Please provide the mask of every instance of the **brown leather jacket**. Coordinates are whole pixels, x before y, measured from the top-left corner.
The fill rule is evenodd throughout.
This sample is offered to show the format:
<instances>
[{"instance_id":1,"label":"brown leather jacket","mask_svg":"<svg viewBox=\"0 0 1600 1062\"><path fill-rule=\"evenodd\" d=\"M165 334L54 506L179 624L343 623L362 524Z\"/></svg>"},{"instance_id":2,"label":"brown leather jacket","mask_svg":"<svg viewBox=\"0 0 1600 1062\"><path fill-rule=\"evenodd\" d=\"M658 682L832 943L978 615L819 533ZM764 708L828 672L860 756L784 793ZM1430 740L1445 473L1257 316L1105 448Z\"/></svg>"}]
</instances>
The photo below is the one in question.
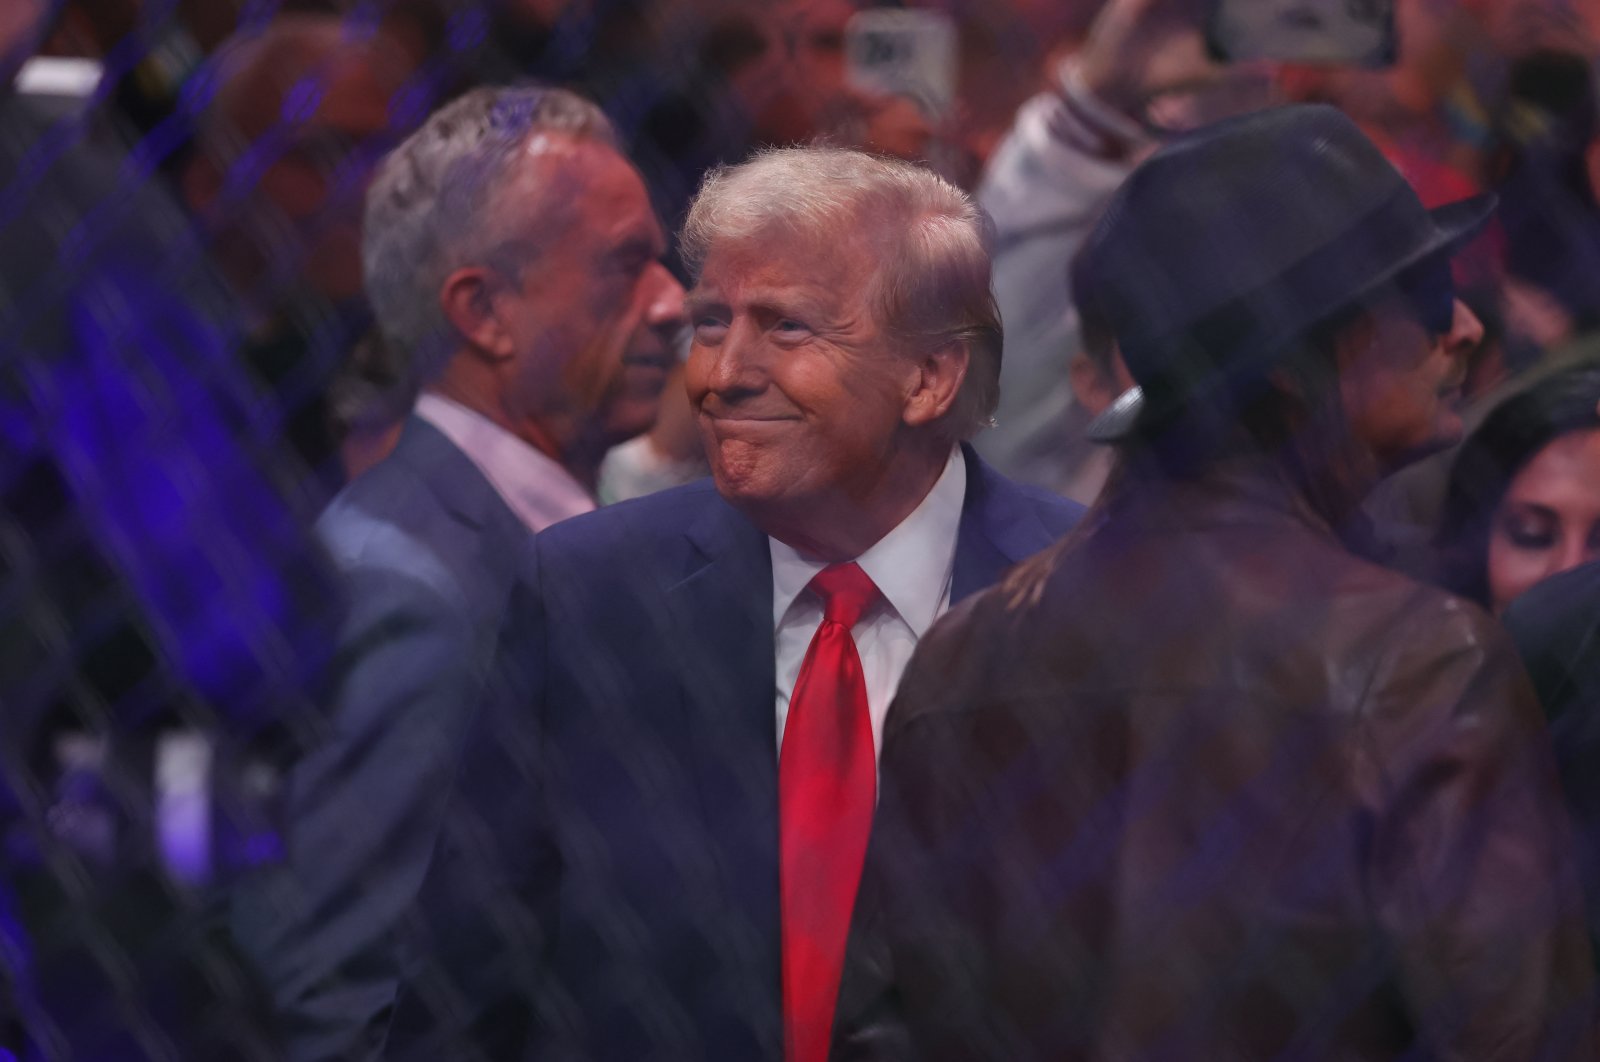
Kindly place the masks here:
<instances>
[{"instance_id":1,"label":"brown leather jacket","mask_svg":"<svg viewBox=\"0 0 1600 1062\"><path fill-rule=\"evenodd\" d=\"M840 1004L835 1059L1300 1059L1593 1057L1591 962L1547 734L1509 640L1478 608L1353 557L1289 487L1259 469L1237 469L1199 483L1166 486L1110 510L1086 540L1060 545L944 619L921 643L885 727L880 804Z\"/></svg>"}]
</instances>

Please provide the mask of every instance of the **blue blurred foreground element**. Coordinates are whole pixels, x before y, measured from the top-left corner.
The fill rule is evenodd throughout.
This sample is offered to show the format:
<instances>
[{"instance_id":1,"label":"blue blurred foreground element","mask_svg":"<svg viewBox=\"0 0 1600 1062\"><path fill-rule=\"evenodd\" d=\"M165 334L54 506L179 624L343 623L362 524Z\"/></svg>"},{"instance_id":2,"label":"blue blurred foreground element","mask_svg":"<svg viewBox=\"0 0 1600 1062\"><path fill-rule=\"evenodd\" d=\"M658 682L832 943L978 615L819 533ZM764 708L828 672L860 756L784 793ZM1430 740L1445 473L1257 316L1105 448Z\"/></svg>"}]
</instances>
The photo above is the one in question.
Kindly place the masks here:
<instances>
[{"instance_id":1,"label":"blue blurred foreground element","mask_svg":"<svg viewBox=\"0 0 1600 1062\"><path fill-rule=\"evenodd\" d=\"M265 1057L270 1041L249 976L214 926L215 888L273 848L270 803L272 762L286 754L321 662L333 598L307 534L309 516L295 467L278 452L263 397L239 364L238 316L188 224L137 153L127 153L95 108L15 93L0 104L0 348L0 780L0 929L0 1042L23 1057Z\"/></svg>"}]
</instances>

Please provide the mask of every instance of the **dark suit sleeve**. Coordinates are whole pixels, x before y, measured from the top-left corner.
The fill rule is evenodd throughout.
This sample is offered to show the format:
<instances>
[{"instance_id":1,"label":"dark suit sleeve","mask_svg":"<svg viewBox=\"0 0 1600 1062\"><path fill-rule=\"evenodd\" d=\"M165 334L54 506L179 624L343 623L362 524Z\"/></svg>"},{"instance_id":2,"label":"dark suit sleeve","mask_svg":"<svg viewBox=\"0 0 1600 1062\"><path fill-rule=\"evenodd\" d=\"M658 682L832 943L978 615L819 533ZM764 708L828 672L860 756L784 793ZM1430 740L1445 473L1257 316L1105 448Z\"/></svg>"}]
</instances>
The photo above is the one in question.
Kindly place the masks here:
<instances>
[{"instance_id":1,"label":"dark suit sleeve","mask_svg":"<svg viewBox=\"0 0 1600 1062\"><path fill-rule=\"evenodd\" d=\"M398 927L416 897L432 856L453 778L461 736L482 694L490 650L447 579L390 564L356 561L344 571L350 610L339 637L328 731L292 774L287 788L286 862L240 895L235 908L236 927L273 989L288 1059L310 1060L370 1057L377 1053L403 970Z\"/></svg>"},{"instance_id":2,"label":"dark suit sleeve","mask_svg":"<svg viewBox=\"0 0 1600 1062\"><path fill-rule=\"evenodd\" d=\"M1397 952L1406 1003L1421 1038L1435 1057L1593 1058L1591 961L1571 851L1572 839L1556 780L1549 740L1526 678L1506 636L1487 616L1458 602L1433 598L1401 619L1407 632L1376 673L1365 710L1367 760L1356 772L1375 811L1368 884L1378 920Z\"/></svg>"},{"instance_id":3,"label":"dark suit sleeve","mask_svg":"<svg viewBox=\"0 0 1600 1062\"><path fill-rule=\"evenodd\" d=\"M400 991L385 1058L428 1060L459 1057L524 1058L534 1037L551 1038L553 1023L541 1008L551 995L545 972L555 890L559 883L560 863L546 805L543 717L545 641L543 610L529 550L525 570L512 589L502 633L502 648L487 691L462 744L454 788L417 909L417 940L427 956ZM556 1057L546 1048L538 1057Z\"/></svg>"}]
</instances>

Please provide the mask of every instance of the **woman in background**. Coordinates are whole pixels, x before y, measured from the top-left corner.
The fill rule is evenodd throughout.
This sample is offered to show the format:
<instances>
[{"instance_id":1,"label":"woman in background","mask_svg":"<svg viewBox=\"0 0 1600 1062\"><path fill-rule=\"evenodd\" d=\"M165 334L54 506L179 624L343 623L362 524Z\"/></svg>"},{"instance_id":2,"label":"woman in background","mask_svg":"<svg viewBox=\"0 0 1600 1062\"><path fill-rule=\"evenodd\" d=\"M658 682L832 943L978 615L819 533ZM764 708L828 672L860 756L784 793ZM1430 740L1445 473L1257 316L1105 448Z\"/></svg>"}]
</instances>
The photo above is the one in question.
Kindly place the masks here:
<instances>
[{"instance_id":1,"label":"woman in background","mask_svg":"<svg viewBox=\"0 0 1600 1062\"><path fill-rule=\"evenodd\" d=\"M1443 580L1449 588L1501 614L1516 596L1544 579L1600 557L1600 364L1590 362L1563 369L1518 392L1495 408L1462 445L1450 475L1437 542L1443 562Z\"/></svg>"},{"instance_id":2,"label":"woman in background","mask_svg":"<svg viewBox=\"0 0 1600 1062\"><path fill-rule=\"evenodd\" d=\"M1600 631L1593 605L1600 600L1600 436L1600 364L1591 362L1559 370L1498 405L1463 444L1450 475L1439 539L1449 587L1493 609L1511 631L1544 708L1574 835L1573 851L1583 889L1591 941L1600 951L1600 776L1593 767L1600 759Z\"/></svg>"}]
</instances>

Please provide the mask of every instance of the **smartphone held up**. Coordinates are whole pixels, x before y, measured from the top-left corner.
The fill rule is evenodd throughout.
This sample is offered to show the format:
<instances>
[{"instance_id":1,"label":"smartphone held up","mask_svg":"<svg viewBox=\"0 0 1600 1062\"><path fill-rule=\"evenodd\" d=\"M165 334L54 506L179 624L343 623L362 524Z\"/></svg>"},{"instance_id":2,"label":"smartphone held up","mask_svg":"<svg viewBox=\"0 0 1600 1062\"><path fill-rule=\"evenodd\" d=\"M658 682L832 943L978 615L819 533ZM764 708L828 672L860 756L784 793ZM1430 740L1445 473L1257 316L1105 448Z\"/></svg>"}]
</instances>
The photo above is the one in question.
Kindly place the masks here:
<instances>
[{"instance_id":1,"label":"smartphone held up","mask_svg":"<svg viewBox=\"0 0 1600 1062\"><path fill-rule=\"evenodd\" d=\"M891 96L898 95L913 99L928 118L936 120L947 115L954 104L958 65L956 25L944 12L915 9L869 9L858 12L847 25L845 46L848 82L856 89Z\"/></svg>"}]
</instances>

